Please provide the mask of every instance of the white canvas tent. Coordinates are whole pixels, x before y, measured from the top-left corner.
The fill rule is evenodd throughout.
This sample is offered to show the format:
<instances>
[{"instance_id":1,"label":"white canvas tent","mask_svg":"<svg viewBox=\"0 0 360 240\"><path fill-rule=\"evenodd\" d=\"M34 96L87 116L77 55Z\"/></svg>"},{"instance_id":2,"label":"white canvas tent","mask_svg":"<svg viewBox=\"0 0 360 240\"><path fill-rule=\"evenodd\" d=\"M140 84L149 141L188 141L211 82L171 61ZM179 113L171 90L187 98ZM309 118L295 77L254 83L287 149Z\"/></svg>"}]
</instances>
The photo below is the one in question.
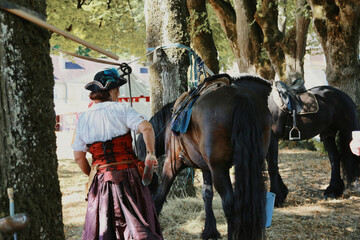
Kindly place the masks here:
<instances>
[{"instance_id":1,"label":"white canvas tent","mask_svg":"<svg viewBox=\"0 0 360 240\"><path fill-rule=\"evenodd\" d=\"M150 88L148 84L138 78L135 74L131 73L130 76L130 81L132 100L132 105L136 111L137 110L140 113L146 115L149 120L150 116ZM130 94L129 85L128 83L120 87L120 101L130 102ZM128 80L126 76L125 78Z\"/></svg>"},{"instance_id":2,"label":"white canvas tent","mask_svg":"<svg viewBox=\"0 0 360 240\"><path fill-rule=\"evenodd\" d=\"M55 111L57 116L58 128L62 131L70 131L74 129L79 113L86 111L91 102L88 96L90 92L84 89L85 84L93 80L96 73L107 68L111 68L114 66L110 66L96 63L81 59L67 59L61 56L52 56L54 71L55 86L54 87L54 95ZM131 90L133 102L133 107L140 113L150 118L150 93L148 81L147 82L148 75L143 73L144 68L140 65L132 64L133 74L132 72L130 77L131 85ZM123 102L128 102L130 105L129 96L129 85L125 84L120 89L120 100Z\"/></svg>"}]
</instances>

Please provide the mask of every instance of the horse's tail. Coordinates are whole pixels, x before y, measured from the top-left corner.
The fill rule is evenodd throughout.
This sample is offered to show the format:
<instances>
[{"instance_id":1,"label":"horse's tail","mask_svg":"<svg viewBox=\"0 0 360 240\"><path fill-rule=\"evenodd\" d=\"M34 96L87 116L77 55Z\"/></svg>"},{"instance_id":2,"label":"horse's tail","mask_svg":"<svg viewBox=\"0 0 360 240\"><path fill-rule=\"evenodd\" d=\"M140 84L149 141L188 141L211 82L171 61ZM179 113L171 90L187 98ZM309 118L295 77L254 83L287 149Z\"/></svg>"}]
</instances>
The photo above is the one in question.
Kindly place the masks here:
<instances>
[{"instance_id":1,"label":"horse's tail","mask_svg":"<svg viewBox=\"0 0 360 240\"><path fill-rule=\"evenodd\" d=\"M232 140L234 148L235 180L235 187L234 192L235 200L234 235L233 239L246 239L248 240L264 238L265 218L265 192L264 179L262 171L265 155L268 149L263 149L263 134L266 134L262 130L262 123L264 116L259 116L257 108L252 100L244 97L234 109L232 136Z\"/></svg>"},{"instance_id":2,"label":"horse's tail","mask_svg":"<svg viewBox=\"0 0 360 240\"><path fill-rule=\"evenodd\" d=\"M341 156L340 159L346 179L348 184L352 183L360 177L360 157L353 154L350 149L349 144L352 139L352 131L360 130L359 121L357 110L356 106L352 99L346 94L342 92L342 97L343 105L342 105L344 113L343 119L344 119L341 123L341 127L339 131L339 147Z\"/></svg>"},{"instance_id":3,"label":"horse's tail","mask_svg":"<svg viewBox=\"0 0 360 240\"><path fill-rule=\"evenodd\" d=\"M357 156L353 154L352 153L349 146L350 141L352 140L351 131L347 130L340 130L339 133L339 139L340 151L341 155L340 159L343 169L343 171L346 177L347 183L350 184L355 181L360 177L360 157Z\"/></svg>"}]
</instances>

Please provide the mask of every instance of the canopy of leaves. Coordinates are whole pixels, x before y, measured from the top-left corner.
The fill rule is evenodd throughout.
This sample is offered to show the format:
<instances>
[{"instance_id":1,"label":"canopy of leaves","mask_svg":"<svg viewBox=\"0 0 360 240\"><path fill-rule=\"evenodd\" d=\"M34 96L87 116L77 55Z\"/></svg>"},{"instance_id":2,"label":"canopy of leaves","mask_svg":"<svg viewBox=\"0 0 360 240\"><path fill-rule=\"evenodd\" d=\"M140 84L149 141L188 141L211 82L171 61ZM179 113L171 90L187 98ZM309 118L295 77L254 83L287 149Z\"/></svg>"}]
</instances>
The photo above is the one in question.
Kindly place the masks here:
<instances>
[{"instance_id":1,"label":"canopy of leaves","mask_svg":"<svg viewBox=\"0 0 360 240\"><path fill-rule=\"evenodd\" d=\"M123 1L121 0L69 0L63 1L51 0L47 0L47 22L80 38L116 54L122 58L128 58L131 56L140 56L145 54L145 39L146 35L144 9L144 1L134 0ZM84 52L84 47L79 48L79 44L63 37L57 34L53 34L50 42L52 46L56 46L63 50L74 52ZM100 55L94 51L86 52L85 50L86 55L94 57L99 57Z\"/></svg>"}]
</instances>

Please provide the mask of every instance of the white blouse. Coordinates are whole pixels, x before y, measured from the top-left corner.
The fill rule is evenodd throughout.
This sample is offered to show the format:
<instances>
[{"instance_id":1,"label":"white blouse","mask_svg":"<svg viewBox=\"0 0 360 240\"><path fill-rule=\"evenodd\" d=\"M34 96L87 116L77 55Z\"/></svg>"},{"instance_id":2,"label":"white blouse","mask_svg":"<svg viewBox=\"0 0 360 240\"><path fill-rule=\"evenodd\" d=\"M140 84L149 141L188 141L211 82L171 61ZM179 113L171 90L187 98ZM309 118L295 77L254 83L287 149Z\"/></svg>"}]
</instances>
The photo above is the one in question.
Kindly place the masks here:
<instances>
[{"instance_id":1,"label":"white blouse","mask_svg":"<svg viewBox=\"0 0 360 240\"><path fill-rule=\"evenodd\" d=\"M145 116L138 113L129 104L117 102L103 102L94 104L85 112L81 114L78 120L74 140L72 146L73 150L86 152L88 149L87 144L91 144L99 141L103 142L125 134L131 130L139 133L137 128L138 124L145 120Z\"/></svg>"}]
</instances>

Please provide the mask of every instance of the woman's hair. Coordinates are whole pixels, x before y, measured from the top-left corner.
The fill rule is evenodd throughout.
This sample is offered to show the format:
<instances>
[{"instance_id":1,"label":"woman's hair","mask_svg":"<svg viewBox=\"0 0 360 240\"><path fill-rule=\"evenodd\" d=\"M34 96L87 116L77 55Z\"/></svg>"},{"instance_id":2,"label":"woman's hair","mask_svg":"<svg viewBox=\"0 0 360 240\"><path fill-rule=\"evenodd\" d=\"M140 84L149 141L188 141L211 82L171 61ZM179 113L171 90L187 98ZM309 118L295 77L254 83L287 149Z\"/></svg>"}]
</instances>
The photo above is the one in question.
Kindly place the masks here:
<instances>
[{"instance_id":1,"label":"woman's hair","mask_svg":"<svg viewBox=\"0 0 360 240\"><path fill-rule=\"evenodd\" d=\"M96 92L92 92L89 94L89 98L92 100L108 101L110 99L110 95L109 91L98 91Z\"/></svg>"}]
</instances>

